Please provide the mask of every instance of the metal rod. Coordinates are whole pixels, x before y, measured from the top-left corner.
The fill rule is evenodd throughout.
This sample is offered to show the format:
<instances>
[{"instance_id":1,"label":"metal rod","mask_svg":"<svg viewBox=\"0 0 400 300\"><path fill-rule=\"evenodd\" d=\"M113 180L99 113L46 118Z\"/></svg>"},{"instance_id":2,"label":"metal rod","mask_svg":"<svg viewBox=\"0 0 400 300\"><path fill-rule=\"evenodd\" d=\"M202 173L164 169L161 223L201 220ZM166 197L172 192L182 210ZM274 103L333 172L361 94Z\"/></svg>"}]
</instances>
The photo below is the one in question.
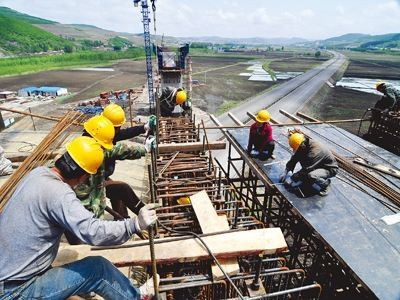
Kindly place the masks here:
<instances>
[{"instance_id":1,"label":"metal rod","mask_svg":"<svg viewBox=\"0 0 400 300\"><path fill-rule=\"evenodd\" d=\"M90 248L92 251L101 250L122 249L127 248L133 248L138 247L145 246L149 245L149 242L145 241L141 242L138 242L134 244L121 245L111 246L94 246ZM159 244L172 242L190 239L197 239L192 236L187 235L189 236L183 236L174 238L156 239L153 244ZM246 230L244 229L234 229L232 230L227 230L204 234L199 234L200 237L205 237L212 236L240 231Z\"/></svg>"},{"instance_id":2,"label":"metal rod","mask_svg":"<svg viewBox=\"0 0 400 300\"><path fill-rule=\"evenodd\" d=\"M155 252L154 239L154 226L150 226L149 231L149 237L150 251L152 266L152 270L154 289L155 293L154 298L157 300L159 299L158 283L157 278L157 264Z\"/></svg>"},{"instance_id":3,"label":"metal rod","mask_svg":"<svg viewBox=\"0 0 400 300\"><path fill-rule=\"evenodd\" d=\"M30 118L31 117L32 124L35 132L36 130L36 128L34 120L32 114L31 108L28 108L30 114L31 114Z\"/></svg>"}]
</instances>

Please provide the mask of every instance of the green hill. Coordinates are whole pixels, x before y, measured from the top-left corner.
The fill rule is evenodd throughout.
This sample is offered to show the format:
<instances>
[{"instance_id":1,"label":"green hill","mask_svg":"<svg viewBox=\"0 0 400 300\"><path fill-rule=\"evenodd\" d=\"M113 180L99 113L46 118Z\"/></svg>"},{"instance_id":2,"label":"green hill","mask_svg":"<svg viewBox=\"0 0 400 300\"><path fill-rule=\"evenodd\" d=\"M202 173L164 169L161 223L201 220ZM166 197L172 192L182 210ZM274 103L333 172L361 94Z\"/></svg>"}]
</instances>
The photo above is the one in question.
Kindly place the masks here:
<instances>
[{"instance_id":1,"label":"green hill","mask_svg":"<svg viewBox=\"0 0 400 300\"><path fill-rule=\"evenodd\" d=\"M65 50L69 53L74 48L74 44L66 40L34 26L27 22L4 16L5 15L0 15L0 47L8 53L17 54L30 53L45 52L51 50Z\"/></svg>"},{"instance_id":2,"label":"green hill","mask_svg":"<svg viewBox=\"0 0 400 300\"><path fill-rule=\"evenodd\" d=\"M380 35L375 35L352 33L336 37L335 37L320 41L312 42L311 44L321 47L325 47L333 49L359 49L370 50L383 49L400 48L400 33L395 33Z\"/></svg>"},{"instance_id":3,"label":"green hill","mask_svg":"<svg viewBox=\"0 0 400 300\"><path fill-rule=\"evenodd\" d=\"M13 18L27 22L33 24L56 24L57 22L52 21L32 16L18 12L7 7L0 6L0 16L10 17Z\"/></svg>"}]
</instances>

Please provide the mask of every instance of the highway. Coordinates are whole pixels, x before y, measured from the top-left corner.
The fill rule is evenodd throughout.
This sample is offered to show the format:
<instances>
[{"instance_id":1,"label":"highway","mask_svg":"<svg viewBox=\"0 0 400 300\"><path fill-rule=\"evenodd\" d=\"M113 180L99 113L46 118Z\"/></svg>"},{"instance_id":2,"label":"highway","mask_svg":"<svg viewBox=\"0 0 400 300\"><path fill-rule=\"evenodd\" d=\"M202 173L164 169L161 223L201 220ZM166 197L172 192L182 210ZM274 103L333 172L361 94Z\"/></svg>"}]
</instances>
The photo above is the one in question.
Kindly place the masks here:
<instances>
[{"instance_id":1,"label":"highway","mask_svg":"<svg viewBox=\"0 0 400 300\"><path fill-rule=\"evenodd\" d=\"M331 52L334 57L313 69L282 84L278 85L274 88L243 102L242 104L229 111L245 124L248 120L247 111L255 114L261 109L266 108L269 110L273 118L280 122L284 122L288 120L286 117L279 113L279 109L283 109L291 113L294 113L302 109L306 103L310 100L343 65L346 61L346 56L336 52ZM226 112L217 118L223 125L228 126L235 125ZM220 132L216 131L208 134L209 140L216 140L223 136Z\"/></svg>"}]
</instances>

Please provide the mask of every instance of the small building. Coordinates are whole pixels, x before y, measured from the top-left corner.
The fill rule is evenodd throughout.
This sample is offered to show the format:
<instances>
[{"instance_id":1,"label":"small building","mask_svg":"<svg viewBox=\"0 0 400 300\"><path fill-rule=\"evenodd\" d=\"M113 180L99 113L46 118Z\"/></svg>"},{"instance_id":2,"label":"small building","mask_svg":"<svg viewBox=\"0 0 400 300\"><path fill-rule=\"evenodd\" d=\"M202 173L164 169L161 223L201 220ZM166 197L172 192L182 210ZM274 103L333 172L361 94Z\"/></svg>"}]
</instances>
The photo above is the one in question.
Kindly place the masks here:
<instances>
[{"instance_id":1,"label":"small building","mask_svg":"<svg viewBox=\"0 0 400 300\"><path fill-rule=\"evenodd\" d=\"M0 100L12 100L16 99L16 92L10 91L1 91L0 94Z\"/></svg>"},{"instance_id":2,"label":"small building","mask_svg":"<svg viewBox=\"0 0 400 300\"><path fill-rule=\"evenodd\" d=\"M49 96L54 97L66 95L68 94L67 88L57 87L41 86L43 87L29 87L23 88L18 91L18 96L24 97L35 96L45 96L43 97Z\"/></svg>"},{"instance_id":3,"label":"small building","mask_svg":"<svg viewBox=\"0 0 400 300\"><path fill-rule=\"evenodd\" d=\"M27 97L31 96L36 95L35 92L38 88L36 87L30 86L32 87L26 87L19 90L18 91L18 96L23 97Z\"/></svg>"},{"instance_id":4,"label":"small building","mask_svg":"<svg viewBox=\"0 0 400 300\"><path fill-rule=\"evenodd\" d=\"M66 95L68 94L68 92L66 88L57 87L53 87L43 86L38 89L39 95L46 96L50 96L54 97Z\"/></svg>"}]
</instances>

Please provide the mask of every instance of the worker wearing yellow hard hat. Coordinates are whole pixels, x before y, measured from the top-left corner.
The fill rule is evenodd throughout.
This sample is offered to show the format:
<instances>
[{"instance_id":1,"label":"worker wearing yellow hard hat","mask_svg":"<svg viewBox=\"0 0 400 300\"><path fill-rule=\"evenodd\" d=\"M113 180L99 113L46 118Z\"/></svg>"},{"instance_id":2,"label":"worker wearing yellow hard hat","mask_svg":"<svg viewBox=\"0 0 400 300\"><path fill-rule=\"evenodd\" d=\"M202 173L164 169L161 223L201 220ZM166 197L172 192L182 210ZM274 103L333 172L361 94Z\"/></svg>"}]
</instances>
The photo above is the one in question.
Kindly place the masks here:
<instances>
[{"instance_id":1,"label":"worker wearing yellow hard hat","mask_svg":"<svg viewBox=\"0 0 400 300\"><path fill-rule=\"evenodd\" d=\"M122 107L116 104L113 103L108 105L104 108L102 115L108 119L113 123L115 127L121 127L126 121L125 113Z\"/></svg>"},{"instance_id":2,"label":"worker wearing yellow hard hat","mask_svg":"<svg viewBox=\"0 0 400 300\"><path fill-rule=\"evenodd\" d=\"M180 115L190 114L191 108L191 102L188 98L186 91L181 88L166 87L162 89L161 97L160 95L159 99L159 103L161 116L166 117L170 117L176 114L177 115L182 114Z\"/></svg>"},{"instance_id":3,"label":"worker wearing yellow hard hat","mask_svg":"<svg viewBox=\"0 0 400 300\"><path fill-rule=\"evenodd\" d=\"M283 182L290 188L296 188L309 187L320 195L324 196L328 195L331 178L336 176L338 169L338 165L333 154L325 147L316 141L306 136L297 130L289 132L288 141L290 147L294 153L289 161L287 162L285 170L280 179ZM301 164L301 170L293 174L293 172L298 162Z\"/></svg>"},{"instance_id":4,"label":"worker wearing yellow hard hat","mask_svg":"<svg viewBox=\"0 0 400 300\"><path fill-rule=\"evenodd\" d=\"M84 128L86 132L105 148L109 150L113 148L113 141L115 134L115 130L112 122L108 118L98 115L91 118L84 123Z\"/></svg>"},{"instance_id":5,"label":"worker wearing yellow hard hat","mask_svg":"<svg viewBox=\"0 0 400 300\"><path fill-rule=\"evenodd\" d=\"M389 112L396 112L400 111L400 89L397 88L390 84L388 84L382 81L378 81L375 86L377 91L383 94L381 98L377 101L375 105L372 109L372 121L378 120L381 116L385 116L389 114Z\"/></svg>"},{"instance_id":6,"label":"worker wearing yellow hard hat","mask_svg":"<svg viewBox=\"0 0 400 300\"><path fill-rule=\"evenodd\" d=\"M270 158L274 158L273 153L275 146L273 135L273 130L271 125L269 122L271 117L267 110L260 110L255 118L256 122L250 126L250 130L247 151L251 156L257 158L261 160L266 160Z\"/></svg>"},{"instance_id":7,"label":"worker wearing yellow hard hat","mask_svg":"<svg viewBox=\"0 0 400 300\"><path fill-rule=\"evenodd\" d=\"M102 163L104 159L104 153L99 144L95 139L88 137L83 136L75 139L66 145L67 152L74 162L82 169L89 174L95 174Z\"/></svg>"},{"instance_id":8,"label":"worker wearing yellow hard hat","mask_svg":"<svg viewBox=\"0 0 400 300\"><path fill-rule=\"evenodd\" d=\"M128 209L137 215L145 205L138 197L129 184L122 181L115 181L110 178L114 172L116 164L116 160L139 159L145 155L146 151L145 147L123 143L118 143L118 141L129 139L144 133L149 130L149 122L144 125L137 126L121 129L121 125L125 124L125 113L121 106L114 104L107 105L102 114L94 117L85 122L84 126L86 133L93 137L106 149L104 162L98 172L91 177L89 181L78 185L74 188L77 195L87 209L94 213L98 217L102 216L106 207L106 197L110 199L112 209L124 218L129 217L128 213ZM65 233L70 244L76 244L80 243L78 239L68 233Z\"/></svg>"},{"instance_id":9,"label":"worker wearing yellow hard hat","mask_svg":"<svg viewBox=\"0 0 400 300\"><path fill-rule=\"evenodd\" d=\"M90 257L72 262L66 267L51 267L56 257L61 237L67 229L83 242L90 245L119 245L126 242L136 233L147 228L156 222L157 218L154 210L142 209L138 215L122 221L113 221L98 219L83 206L71 188L86 180L90 174L96 173L103 161L104 155L102 146L90 137L83 136L72 140L67 146L67 151L57 159L53 168L38 167L29 172L17 185L0 217L0 249L2 265L0 269L1 287L1 295L5 297L31 299L33 291L37 299L47 298L50 294L59 299L66 299L74 295L95 292L102 295L110 295L109 299L138 299L142 297L151 298L150 280L138 289L110 262L102 257Z\"/></svg>"}]
</instances>

